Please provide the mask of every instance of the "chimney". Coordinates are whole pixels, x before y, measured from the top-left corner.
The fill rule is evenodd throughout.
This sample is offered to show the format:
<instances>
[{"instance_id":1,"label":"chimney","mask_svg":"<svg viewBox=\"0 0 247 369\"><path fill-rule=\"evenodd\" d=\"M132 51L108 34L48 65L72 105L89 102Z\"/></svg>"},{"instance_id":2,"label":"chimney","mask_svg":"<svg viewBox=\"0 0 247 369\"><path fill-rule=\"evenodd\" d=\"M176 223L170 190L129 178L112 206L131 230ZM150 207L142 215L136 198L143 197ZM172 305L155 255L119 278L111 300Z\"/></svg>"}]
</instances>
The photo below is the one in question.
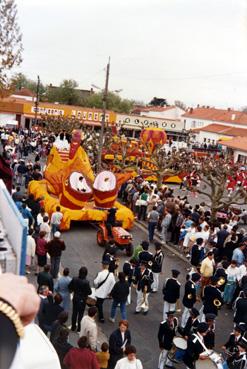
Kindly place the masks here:
<instances>
[{"instance_id":1,"label":"chimney","mask_svg":"<svg viewBox=\"0 0 247 369\"><path fill-rule=\"evenodd\" d=\"M209 107L211 106L207 106L207 109L211 108Z\"/></svg>"},{"instance_id":2,"label":"chimney","mask_svg":"<svg viewBox=\"0 0 247 369\"><path fill-rule=\"evenodd\" d=\"M191 115L193 112L193 108L189 108L191 109L189 111Z\"/></svg>"},{"instance_id":3,"label":"chimney","mask_svg":"<svg viewBox=\"0 0 247 369\"><path fill-rule=\"evenodd\" d=\"M200 108L200 104L197 104L197 108Z\"/></svg>"},{"instance_id":4,"label":"chimney","mask_svg":"<svg viewBox=\"0 0 247 369\"><path fill-rule=\"evenodd\" d=\"M231 108L226 109L229 111L227 112L231 111Z\"/></svg>"}]
</instances>

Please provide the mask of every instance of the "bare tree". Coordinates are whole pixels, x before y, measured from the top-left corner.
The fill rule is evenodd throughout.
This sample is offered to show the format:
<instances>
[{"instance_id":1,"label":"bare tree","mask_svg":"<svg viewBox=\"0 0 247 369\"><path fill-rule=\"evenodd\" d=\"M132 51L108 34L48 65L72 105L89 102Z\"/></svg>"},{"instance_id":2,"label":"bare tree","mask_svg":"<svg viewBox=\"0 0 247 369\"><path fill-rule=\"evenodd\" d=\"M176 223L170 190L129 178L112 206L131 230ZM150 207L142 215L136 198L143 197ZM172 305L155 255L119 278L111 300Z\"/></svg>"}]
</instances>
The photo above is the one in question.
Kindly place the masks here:
<instances>
[{"instance_id":1,"label":"bare tree","mask_svg":"<svg viewBox=\"0 0 247 369\"><path fill-rule=\"evenodd\" d=\"M163 180L165 176L172 176L182 172L186 171L189 166L188 155L189 155L184 149L178 150L174 148L168 149L163 145L155 145L154 149L151 153L148 147L144 146L144 155L142 159L142 172L146 174L153 175L157 178L157 183L158 189L162 184Z\"/></svg>"},{"instance_id":2,"label":"bare tree","mask_svg":"<svg viewBox=\"0 0 247 369\"><path fill-rule=\"evenodd\" d=\"M15 66L19 65L22 61L22 53L23 49L22 44L22 35L19 27L17 21L17 7L14 0L1 0L0 3L0 91L3 95L4 90L8 89L8 83L7 72Z\"/></svg>"},{"instance_id":3,"label":"bare tree","mask_svg":"<svg viewBox=\"0 0 247 369\"><path fill-rule=\"evenodd\" d=\"M212 158L208 158L203 160L199 166L197 173L200 175L201 183L199 187L192 186L190 189L195 192L197 192L205 196L209 199L210 203L211 213L211 220L215 221L217 217L217 212L224 210L228 210L233 204L240 205L246 204L247 200L247 192L242 186L238 186L230 193L227 192L227 187L229 176L235 177L237 168L233 166L229 159L223 159L213 160ZM191 171L194 170L192 166Z\"/></svg>"},{"instance_id":4,"label":"bare tree","mask_svg":"<svg viewBox=\"0 0 247 369\"><path fill-rule=\"evenodd\" d=\"M186 110L187 107L186 104L179 100L176 100L174 103L176 104L174 105L184 110Z\"/></svg>"}]
</instances>

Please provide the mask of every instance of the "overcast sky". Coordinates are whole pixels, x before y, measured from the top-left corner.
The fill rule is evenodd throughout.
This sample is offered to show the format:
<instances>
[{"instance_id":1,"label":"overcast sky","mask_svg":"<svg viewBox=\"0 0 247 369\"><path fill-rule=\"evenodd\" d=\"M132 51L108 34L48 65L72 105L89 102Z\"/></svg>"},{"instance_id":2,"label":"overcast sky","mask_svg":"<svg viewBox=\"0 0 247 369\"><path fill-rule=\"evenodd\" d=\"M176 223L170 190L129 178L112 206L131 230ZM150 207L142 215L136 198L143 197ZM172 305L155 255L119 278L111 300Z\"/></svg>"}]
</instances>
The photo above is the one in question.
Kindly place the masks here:
<instances>
[{"instance_id":1,"label":"overcast sky","mask_svg":"<svg viewBox=\"0 0 247 369\"><path fill-rule=\"evenodd\" d=\"M16 0L19 14L19 21L23 35L24 53L24 60L19 70L34 79L39 74L43 83L59 84L64 78L74 78L82 88L90 88L92 83L103 87L105 74L104 70L108 57L111 56L110 89L123 89L121 96L148 102L154 96L167 98L171 104L175 99L184 101L188 105L200 104L223 107L241 107L247 105L247 0Z\"/></svg>"}]
</instances>

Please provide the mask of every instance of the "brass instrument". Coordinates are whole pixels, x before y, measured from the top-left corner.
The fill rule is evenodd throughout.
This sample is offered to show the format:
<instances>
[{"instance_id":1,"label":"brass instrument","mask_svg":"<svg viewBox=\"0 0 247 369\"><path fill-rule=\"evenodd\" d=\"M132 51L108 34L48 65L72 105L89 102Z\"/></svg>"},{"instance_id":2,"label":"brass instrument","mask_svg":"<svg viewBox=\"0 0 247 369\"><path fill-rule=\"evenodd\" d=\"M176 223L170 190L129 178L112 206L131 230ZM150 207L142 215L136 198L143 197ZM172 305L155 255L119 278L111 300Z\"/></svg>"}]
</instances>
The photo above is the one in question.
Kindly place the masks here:
<instances>
[{"instance_id":1,"label":"brass instrument","mask_svg":"<svg viewBox=\"0 0 247 369\"><path fill-rule=\"evenodd\" d=\"M193 298L193 295L192 294L188 294L187 297L189 300Z\"/></svg>"},{"instance_id":2,"label":"brass instrument","mask_svg":"<svg viewBox=\"0 0 247 369\"><path fill-rule=\"evenodd\" d=\"M220 287L225 284L226 281L224 277L222 277L224 276L220 277L217 283L218 286Z\"/></svg>"},{"instance_id":3,"label":"brass instrument","mask_svg":"<svg viewBox=\"0 0 247 369\"><path fill-rule=\"evenodd\" d=\"M217 308L221 307L222 304L220 300L216 298L216 299L213 300L214 307L215 305Z\"/></svg>"},{"instance_id":4,"label":"brass instrument","mask_svg":"<svg viewBox=\"0 0 247 369\"><path fill-rule=\"evenodd\" d=\"M149 287L145 286L144 285L143 296L143 301L141 305L141 308L144 309L148 306L147 297L147 288Z\"/></svg>"},{"instance_id":5,"label":"brass instrument","mask_svg":"<svg viewBox=\"0 0 247 369\"><path fill-rule=\"evenodd\" d=\"M178 299L176 302L176 312L181 312L180 300Z\"/></svg>"}]
</instances>

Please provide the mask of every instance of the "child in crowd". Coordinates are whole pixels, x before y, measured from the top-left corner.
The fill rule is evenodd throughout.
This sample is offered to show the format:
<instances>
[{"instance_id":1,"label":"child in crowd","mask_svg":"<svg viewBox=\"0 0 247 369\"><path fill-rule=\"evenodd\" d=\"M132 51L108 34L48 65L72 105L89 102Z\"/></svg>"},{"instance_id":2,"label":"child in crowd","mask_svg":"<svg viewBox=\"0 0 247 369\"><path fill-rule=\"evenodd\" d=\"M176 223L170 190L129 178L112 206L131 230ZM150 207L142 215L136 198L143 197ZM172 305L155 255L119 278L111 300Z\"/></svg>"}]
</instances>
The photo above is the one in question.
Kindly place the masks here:
<instances>
[{"instance_id":1,"label":"child in crowd","mask_svg":"<svg viewBox=\"0 0 247 369\"><path fill-rule=\"evenodd\" d=\"M108 353L109 346L107 342L103 342L101 346L101 352L97 352L96 355L98 362L100 366L100 369L107 369L108 367L108 363L110 356L109 351Z\"/></svg>"}]
</instances>

